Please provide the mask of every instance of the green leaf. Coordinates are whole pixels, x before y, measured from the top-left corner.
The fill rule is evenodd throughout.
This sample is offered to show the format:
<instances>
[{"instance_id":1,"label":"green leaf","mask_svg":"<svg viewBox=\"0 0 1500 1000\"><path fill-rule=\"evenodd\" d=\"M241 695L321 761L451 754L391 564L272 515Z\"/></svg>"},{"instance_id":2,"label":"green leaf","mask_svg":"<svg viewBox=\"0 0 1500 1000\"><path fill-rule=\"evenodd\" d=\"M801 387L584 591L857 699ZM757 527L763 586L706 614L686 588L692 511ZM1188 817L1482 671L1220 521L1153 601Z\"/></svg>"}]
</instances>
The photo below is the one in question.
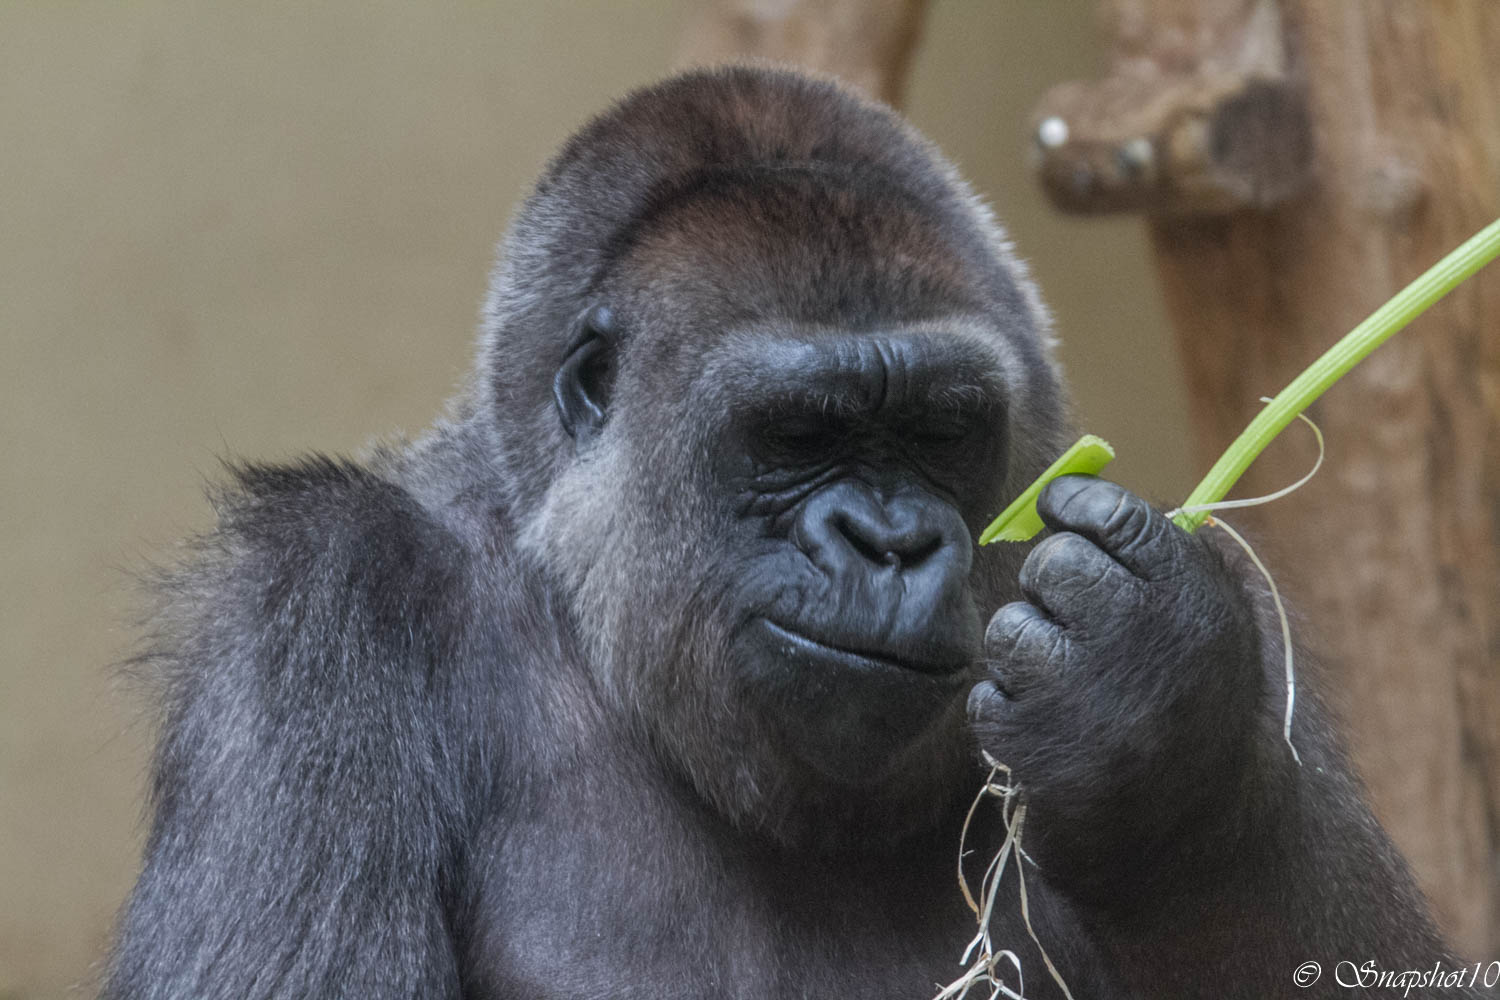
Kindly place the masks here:
<instances>
[{"instance_id":1,"label":"green leaf","mask_svg":"<svg viewBox=\"0 0 1500 1000\"><path fill-rule=\"evenodd\" d=\"M984 545L996 541L1027 541L1043 529L1043 523L1036 509L1036 503L1041 491L1048 483L1062 475L1075 474L1097 475L1115 456L1115 452L1107 442L1095 435L1084 435L1017 497L980 535L979 544Z\"/></svg>"}]
</instances>

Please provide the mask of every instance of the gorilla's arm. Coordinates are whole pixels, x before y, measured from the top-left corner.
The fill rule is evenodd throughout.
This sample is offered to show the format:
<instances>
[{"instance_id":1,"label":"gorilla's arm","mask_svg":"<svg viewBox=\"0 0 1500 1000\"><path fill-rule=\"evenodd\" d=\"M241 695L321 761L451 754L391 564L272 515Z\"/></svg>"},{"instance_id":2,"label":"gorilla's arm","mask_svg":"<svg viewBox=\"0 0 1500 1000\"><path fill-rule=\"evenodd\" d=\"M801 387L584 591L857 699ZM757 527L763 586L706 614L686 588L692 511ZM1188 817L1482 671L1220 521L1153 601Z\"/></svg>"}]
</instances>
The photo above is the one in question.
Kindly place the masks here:
<instances>
[{"instance_id":1,"label":"gorilla's arm","mask_svg":"<svg viewBox=\"0 0 1500 1000\"><path fill-rule=\"evenodd\" d=\"M1298 767L1282 737L1284 683L1280 632L1256 610L1259 597L1204 536L1188 536L1140 499L1103 480L1067 476L1045 490L1038 510L1057 533L1037 546L1020 574L1026 601L1001 608L990 625L986 645L992 673L971 695L970 715L983 747L1013 768L1030 804L1023 842L1048 879L1078 903L1080 916L1140 995L1238 997L1350 995L1333 981L1340 961L1398 971L1457 967L1436 933L1411 875L1363 803L1362 791L1330 734L1333 727L1311 691L1298 698L1293 738L1303 759ZM1316 988L1303 995L1293 973L1310 960L1323 968Z\"/></svg>"},{"instance_id":2,"label":"gorilla's arm","mask_svg":"<svg viewBox=\"0 0 1500 1000\"><path fill-rule=\"evenodd\" d=\"M315 459L297 467L240 469L237 488L219 499L220 530L203 543L190 565L165 580L148 664L164 686L165 715L152 783L155 814L142 875L127 905L103 994L105 998L455 997L459 982L446 912L452 829L461 807L443 680L444 645L458 641L448 607L456 587L441 559L451 542L402 491L358 467Z\"/></svg>"}]
</instances>

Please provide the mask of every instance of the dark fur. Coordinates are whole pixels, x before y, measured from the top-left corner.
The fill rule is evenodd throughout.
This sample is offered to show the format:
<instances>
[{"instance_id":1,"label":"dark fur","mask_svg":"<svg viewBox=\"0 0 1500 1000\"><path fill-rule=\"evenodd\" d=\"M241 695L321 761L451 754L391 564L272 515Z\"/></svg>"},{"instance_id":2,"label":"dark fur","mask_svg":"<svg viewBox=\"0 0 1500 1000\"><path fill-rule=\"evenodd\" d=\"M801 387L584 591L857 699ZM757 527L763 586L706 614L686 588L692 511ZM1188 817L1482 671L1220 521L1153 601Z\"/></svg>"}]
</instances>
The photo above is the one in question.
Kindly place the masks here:
<instances>
[{"instance_id":1,"label":"dark fur","mask_svg":"<svg viewBox=\"0 0 1500 1000\"><path fill-rule=\"evenodd\" d=\"M1242 571L1112 486L1055 487L1043 507L1058 534L1024 565L1015 546L976 550L969 537L1068 440L1061 385L1049 357L1046 315L996 227L934 150L891 114L823 82L758 69L693 74L637 94L586 128L562 150L513 224L492 286L474 381L450 418L424 440L360 465L324 460L239 470L217 501L221 525L163 585L146 660L163 682L164 723L151 786L156 819L107 977L105 997L922 997L953 976L972 927L951 874L964 810L979 781L974 741L1012 763L1029 790L1033 922L1078 997L1334 995L1291 986L1301 961L1375 958L1388 967L1427 967L1444 955L1403 866L1369 816L1314 697L1300 703L1297 769L1280 741L1280 651ZM743 643L747 611L781 606L782 566L800 574L793 604L835 645L862 649L878 634L899 661L971 662L950 688L940 671L881 707L859 672L799 675ZM913 517L939 548L897 565L914 587L882 619L872 569L829 546L870 503L875 526ZM773 463L758 416L795 423L814 413L838 428L840 478L810 484ZM994 937L1023 956L1030 997L1056 995L1021 924L1009 885ZM991 414L979 438L912 449L908 438L946 412ZM608 358L554 398L552 381L579 343ZM945 624L915 641L895 626L915 613ZM998 845L992 810L976 834L982 854ZM1023 592L993 623L981 657L982 619ZM589 318L602 302L620 325Z\"/></svg>"}]
</instances>

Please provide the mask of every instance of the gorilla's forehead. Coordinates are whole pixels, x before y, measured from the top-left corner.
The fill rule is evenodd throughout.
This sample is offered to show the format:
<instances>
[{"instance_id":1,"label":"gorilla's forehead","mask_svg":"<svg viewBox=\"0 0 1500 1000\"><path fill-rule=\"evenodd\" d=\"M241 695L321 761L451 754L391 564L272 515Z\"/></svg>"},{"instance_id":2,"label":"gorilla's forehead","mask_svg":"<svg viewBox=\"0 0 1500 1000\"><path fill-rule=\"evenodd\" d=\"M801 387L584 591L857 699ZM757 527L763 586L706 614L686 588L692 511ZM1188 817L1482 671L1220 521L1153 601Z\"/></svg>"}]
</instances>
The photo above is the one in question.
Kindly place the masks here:
<instances>
[{"instance_id":1,"label":"gorilla's forehead","mask_svg":"<svg viewBox=\"0 0 1500 1000\"><path fill-rule=\"evenodd\" d=\"M653 312L657 304L670 303L674 315L656 317L669 323L689 319L698 338L710 327L724 330L753 321L785 321L856 329L908 323L938 315L985 311L986 261L954 234L953 218L901 188L886 173L872 167L810 163L777 163L704 171L634 221L615 242L619 274L628 275L629 286L616 291L636 300L638 311Z\"/></svg>"}]
</instances>

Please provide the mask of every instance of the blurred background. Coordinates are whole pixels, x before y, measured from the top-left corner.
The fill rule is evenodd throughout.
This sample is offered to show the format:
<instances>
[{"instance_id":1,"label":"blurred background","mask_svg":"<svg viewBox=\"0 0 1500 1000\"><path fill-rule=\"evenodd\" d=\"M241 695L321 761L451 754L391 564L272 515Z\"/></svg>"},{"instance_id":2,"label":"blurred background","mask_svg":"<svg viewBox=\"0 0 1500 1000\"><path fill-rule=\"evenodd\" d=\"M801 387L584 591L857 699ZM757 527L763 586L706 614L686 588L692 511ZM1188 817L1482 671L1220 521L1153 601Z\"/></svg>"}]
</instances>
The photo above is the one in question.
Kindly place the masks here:
<instances>
[{"instance_id":1,"label":"blurred background","mask_svg":"<svg viewBox=\"0 0 1500 1000\"><path fill-rule=\"evenodd\" d=\"M0 7L0 468L0 952L0 998L60 997L87 980L137 868L150 729L142 700L110 667L133 648L131 574L210 521L201 490L224 456L286 458L308 449L355 453L378 435L426 426L469 363L474 322L497 236L553 148L593 112L670 69L691 7L682 1L233 4L11 0ZM936 3L912 66L906 109L999 211L1051 298L1067 358L1090 355L1090 365L1069 365L1087 425L1117 441L1123 477L1168 498L1189 486L1180 391L1135 223L1074 223L1049 212L1027 172L1027 114L1049 83L1094 69L1092 0L1040 4Z\"/></svg>"},{"instance_id":2,"label":"blurred background","mask_svg":"<svg viewBox=\"0 0 1500 1000\"><path fill-rule=\"evenodd\" d=\"M226 456L282 459L310 449L353 454L383 433L420 431L438 411L470 361L472 331L497 236L552 149L594 111L672 67L692 4L657 0L263 4L6 0L0 17L0 529L0 999L31 1000L84 993L138 864L150 726L142 702L111 667L133 649L131 571L169 557L179 539L210 524L202 489ZM1099 71L1094 0L1009 4L950 1L932 4L908 79L906 113L944 149L1008 225L1054 309L1082 423L1119 446L1116 478L1162 500L1180 498L1194 482L1178 366L1138 220L1076 222L1050 210L1029 171L1029 113L1049 85Z\"/></svg>"}]
</instances>

